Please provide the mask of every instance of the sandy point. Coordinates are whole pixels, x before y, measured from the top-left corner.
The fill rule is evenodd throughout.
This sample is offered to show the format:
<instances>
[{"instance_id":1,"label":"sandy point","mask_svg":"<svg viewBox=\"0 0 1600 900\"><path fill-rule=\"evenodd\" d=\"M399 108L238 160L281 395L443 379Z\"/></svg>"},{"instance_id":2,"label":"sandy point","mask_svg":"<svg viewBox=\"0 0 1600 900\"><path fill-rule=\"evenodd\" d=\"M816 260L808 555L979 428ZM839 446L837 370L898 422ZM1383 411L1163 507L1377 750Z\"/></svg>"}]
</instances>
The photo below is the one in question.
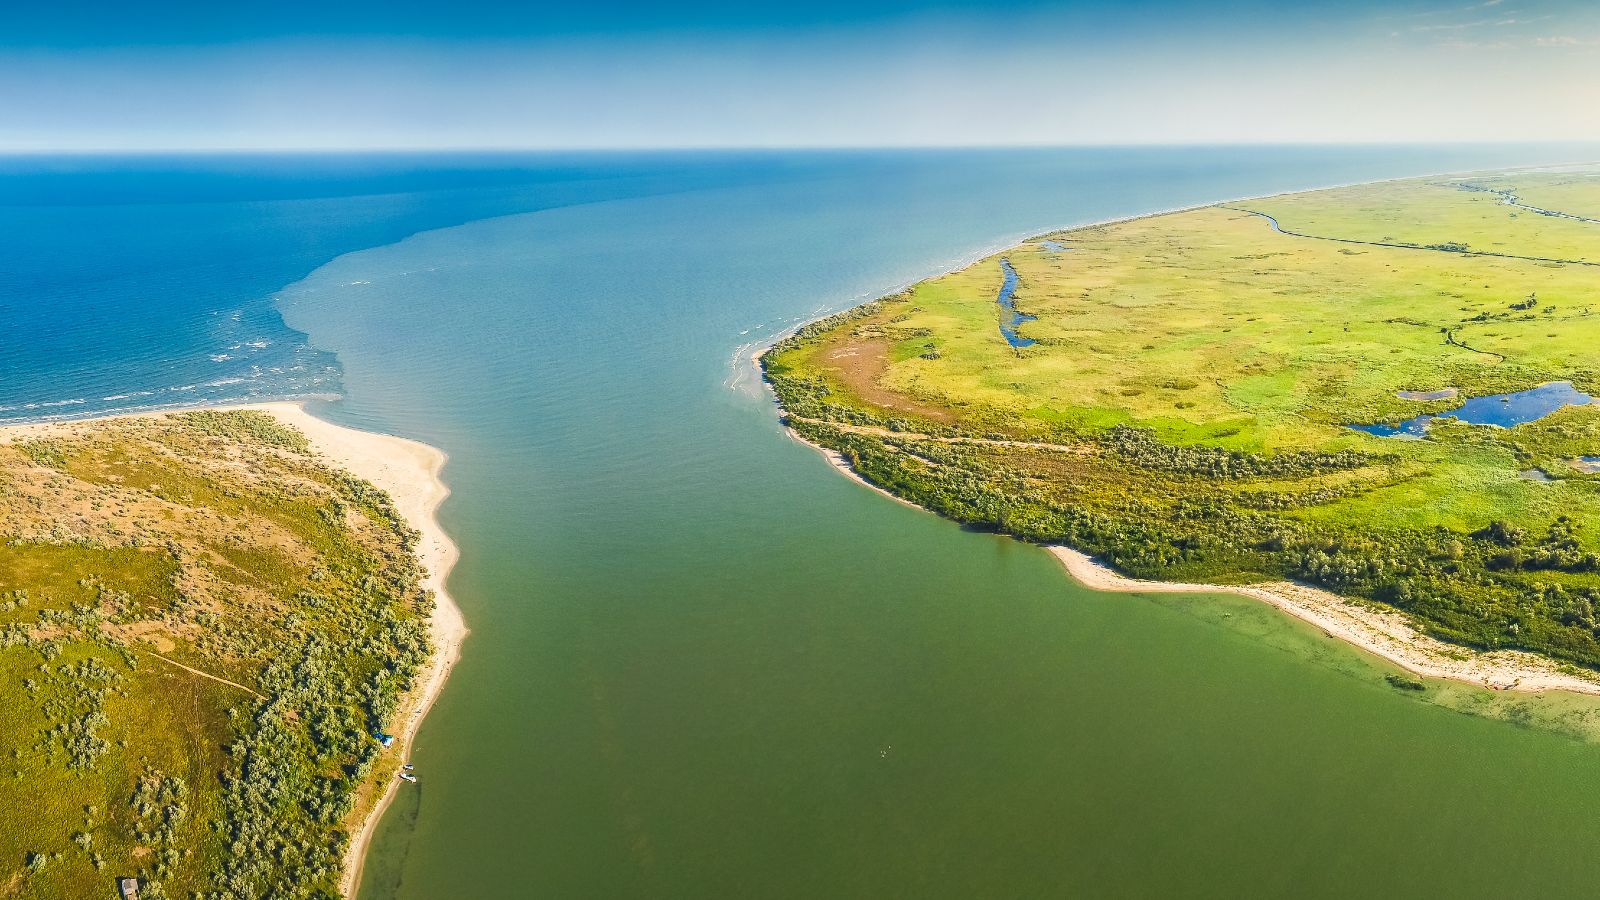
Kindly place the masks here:
<instances>
[{"instance_id":1,"label":"sandy point","mask_svg":"<svg viewBox=\"0 0 1600 900\"><path fill-rule=\"evenodd\" d=\"M1283 581L1235 586L1141 580L1123 576L1101 562L1071 547L1045 546L1076 582L1093 590L1128 593L1230 593L1257 599L1316 627L1329 637L1337 639L1417 676L1454 681L1492 689L1534 693L1559 691L1600 696L1600 674L1564 665L1544 657L1520 651L1477 651L1441 641L1420 632L1403 612L1294 582ZM787 435L821 453L836 471L883 496L909 507L924 509L864 479L841 453L809 440L787 426Z\"/></svg>"},{"instance_id":2,"label":"sandy point","mask_svg":"<svg viewBox=\"0 0 1600 900\"><path fill-rule=\"evenodd\" d=\"M302 402L280 401L112 414L95 418L0 426L0 442L69 431L101 419L162 417L200 409L261 411L302 433L324 463L341 468L386 492L408 525L420 535L415 554L425 571L423 587L433 593L436 603L429 622L434 652L414 687L398 706L392 758L407 759L419 725L439 695L459 655L462 642L468 633L462 614L446 589L446 579L459 557L458 548L438 523L435 512L450 493L440 475L448 457L438 448L410 439L340 426L309 414ZM354 820L339 887L346 897L353 897L359 886L365 855L377 824L403 782L390 775L375 804Z\"/></svg>"},{"instance_id":3,"label":"sandy point","mask_svg":"<svg viewBox=\"0 0 1600 900\"><path fill-rule=\"evenodd\" d=\"M1046 547L1076 581L1093 590L1120 592L1230 593L1257 599L1321 629L1325 635L1345 642L1417 676L1461 682L1494 689L1536 693L1556 690L1600 696L1600 676L1530 653L1518 651L1480 652L1441 641L1419 632L1404 613L1306 585L1286 581L1234 586L1140 580L1126 577L1080 551L1062 546Z\"/></svg>"},{"instance_id":4,"label":"sandy point","mask_svg":"<svg viewBox=\"0 0 1600 900\"><path fill-rule=\"evenodd\" d=\"M339 426L309 414L301 403L279 402L233 407L261 410L304 433L315 452L328 462L341 467L388 493L407 523L420 534L416 553L426 572L423 586L434 593L435 604L430 623L435 652L411 693L402 702L398 710L394 745L390 751L402 760L408 757L418 728L443 687L460 655L461 645L468 632L462 613L446 589L446 579L459 557L459 550L437 521L436 512L450 492L440 475L448 458L444 452L430 445L400 437ZM352 830L340 886L345 897L354 897L359 887L365 856L376 827L403 782L390 776L379 799Z\"/></svg>"}]
</instances>

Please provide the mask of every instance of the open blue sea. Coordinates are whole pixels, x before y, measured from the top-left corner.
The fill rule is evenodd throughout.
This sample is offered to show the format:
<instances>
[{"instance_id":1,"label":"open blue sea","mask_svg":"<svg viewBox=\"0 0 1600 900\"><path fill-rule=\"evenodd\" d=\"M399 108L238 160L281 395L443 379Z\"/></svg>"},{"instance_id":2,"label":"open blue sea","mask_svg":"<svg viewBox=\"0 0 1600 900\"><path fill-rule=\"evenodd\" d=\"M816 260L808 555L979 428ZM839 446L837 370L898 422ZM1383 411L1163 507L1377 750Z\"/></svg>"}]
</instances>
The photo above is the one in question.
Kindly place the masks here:
<instances>
[{"instance_id":1,"label":"open blue sea","mask_svg":"<svg viewBox=\"0 0 1600 900\"><path fill-rule=\"evenodd\" d=\"M1219 147L853 152L0 158L0 421L240 400L315 396L315 414L434 443L450 453L442 521L464 550L450 585L474 633L415 750L419 784L406 786L378 832L362 898L1431 897L1587 896L1600 881L1600 757L1592 744L1451 711L1389 688L1373 663L1245 599L1095 594L1074 585L1042 550L960 528L861 489L784 434L748 360L751 350L804 320L875 296L1047 229L1211 201L1403 175L1600 158L1600 148L1501 145L1489 147Z\"/></svg>"},{"instance_id":2,"label":"open blue sea","mask_svg":"<svg viewBox=\"0 0 1600 900\"><path fill-rule=\"evenodd\" d=\"M897 233L841 251L866 268L844 296L816 291L816 303L778 318L804 316L816 305L836 306L1035 229L1234 196L1420 172L1577 157L1577 147L1415 148L1395 149L1301 148L1273 150L1230 148L879 152L472 155L309 155L0 157L0 399L0 421L90 415L118 410L252 399L341 394L338 348L316 349L282 322L280 291L342 254L396 242L411 234L512 214L686 194L727 199L718 225L733 229L835 228L841 237L871 221ZM791 257L780 234L769 249L773 260ZM809 259L825 267L835 261L816 254Z\"/></svg>"}]
</instances>

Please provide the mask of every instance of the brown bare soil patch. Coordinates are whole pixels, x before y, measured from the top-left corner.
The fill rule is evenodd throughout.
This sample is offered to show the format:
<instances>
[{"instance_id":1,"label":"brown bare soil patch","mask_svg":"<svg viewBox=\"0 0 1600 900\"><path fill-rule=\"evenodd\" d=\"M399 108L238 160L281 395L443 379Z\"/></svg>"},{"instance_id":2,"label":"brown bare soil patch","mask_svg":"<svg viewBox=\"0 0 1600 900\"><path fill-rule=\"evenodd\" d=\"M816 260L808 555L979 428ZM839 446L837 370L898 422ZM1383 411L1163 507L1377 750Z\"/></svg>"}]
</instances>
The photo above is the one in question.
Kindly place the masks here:
<instances>
[{"instance_id":1,"label":"brown bare soil patch","mask_svg":"<svg viewBox=\"0 0 1600 900\"><path fill-rule=\"evenodd\" d=\"M887 410L904 412L943 422L953 421L955 417L948 409L923 403L883 387L880 380L888 368L888 344L882 339L869 338L865 339L848 339L822 353L823 366L830 374L863 401Z\"/></svg>"}]
</instances>

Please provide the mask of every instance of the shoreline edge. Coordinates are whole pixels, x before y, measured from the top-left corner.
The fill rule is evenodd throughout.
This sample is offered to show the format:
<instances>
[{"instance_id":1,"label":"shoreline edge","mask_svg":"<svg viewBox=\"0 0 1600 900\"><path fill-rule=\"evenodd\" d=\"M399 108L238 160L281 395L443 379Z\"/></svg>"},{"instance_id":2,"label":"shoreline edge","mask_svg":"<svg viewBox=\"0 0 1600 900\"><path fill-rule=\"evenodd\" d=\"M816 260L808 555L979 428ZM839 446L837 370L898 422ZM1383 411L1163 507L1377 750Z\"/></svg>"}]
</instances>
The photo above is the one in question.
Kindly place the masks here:
<instances>
[{"instance_id":1,"label":"shoreline edge","mask_svg":"<svg viewBox=\"0 0 1600 900\"><path fill-rule=\"evenodd\" d=\"M1481 651L1440 640L1419 631L1402 611L1384 609L1319 588L1287 581L1239 585L1201 584L1144 580L1127 577L1087 554L1065 545L1036 544L1054 557L1073 581L1090 590L1121 593L1229 593L1259 600L1322 631L1327 636L1416 677L1449 681L1494 690L1533 694L1556 692L1600 696L1600 673L1589 673L1528 652L1511 650ZM766 380L763 357L790 334L806 326L805 322L786 331L750 353L748 357L777 412L785 435L822 455L839 474L897 503L933 515L938 515L875 484L856 472L841 453L806 439L791 427L788 414ZM1103 222L1060 230L1066 232L1108 224Z\"/></svg>"},{"instance_id":2,"label":"shoreline edge","mask_svg":"<svg viewBox=\"0 0 1600 900\"><path fill-rule=\"evenodd\" d=\"M440 476L448 458L442 450L415 440L338 425L310 414L303 401L248 404L223 408L253 409L265 412L306 435L314 451L328 463L342 468L388 493L406 522L420 534L415 553L426 574L422 585L435 596L429 624L434 653L397 710L393 759L408 760L417 731L441 692L461 654L461 646L469 632L460 609L447 590L446 582L460 555L459 548L439 524L435 513L451 492ZM359 889L367 852L380 821L393 801L403 781L391 772L376 801L350 833L340 883L341 895L353 900Z\"/></svg>"},{"instance_id":3,"label":"shoreline edge","mask_svg":"<svg viewBox=\"0 0 1600 900\"><path fill-rule=\"evenodd\" d=\"M434 594L434 607L428 620L433 652L411 688L401 700L396 711L391 759L404 760L409 756L416 733L460 657L462 643L469 632L461 611L446 589L447 580L461 552L437 521L436 511L451 492L440 476L448 457L442 450L415 440L336 424L313 415L305 409L306 400L286 400L130 411L82 418L9 423L0 427L8 435L46 434L104 420L131 418L157 418L201 410L229 411L252 410L267 414L304 435L319 462L362 479L388 494L408 526L420 534L414 553L425 574L421 586ZM339 882L341 896L353 900L359 888L366 854L378 824L402 783L393 770L387 772L386 784L372 783L378 798L349 830Z\"/></svg>"},{"instance_id":4,"label":"shoreline edge","mask_svg":"<svg viewBox=\"0 0 1600 900\"><path fill-rule=\"evenodd\" d=\"M1318 588L1286 581L1241 585L1228 585L1153 581L1127 577L1085 553L1063 545L1036 545L1053 555L1071 579L1084 588L1100 592L1137 594L1141 593L1234 594L1259 600L1366 654L1418 677L1451 681L1494 690L1524 693L1566 692L1600 697L1600 678L1523 651L1478 651L1432 638L1418 631L1400 611L1389 611ZM862 486L901 504L932 515L937 515L874 484L853 470L843 455L806 439L784 424L786 435L821 454L835 470Z\"/></svg>"}]
</instances>

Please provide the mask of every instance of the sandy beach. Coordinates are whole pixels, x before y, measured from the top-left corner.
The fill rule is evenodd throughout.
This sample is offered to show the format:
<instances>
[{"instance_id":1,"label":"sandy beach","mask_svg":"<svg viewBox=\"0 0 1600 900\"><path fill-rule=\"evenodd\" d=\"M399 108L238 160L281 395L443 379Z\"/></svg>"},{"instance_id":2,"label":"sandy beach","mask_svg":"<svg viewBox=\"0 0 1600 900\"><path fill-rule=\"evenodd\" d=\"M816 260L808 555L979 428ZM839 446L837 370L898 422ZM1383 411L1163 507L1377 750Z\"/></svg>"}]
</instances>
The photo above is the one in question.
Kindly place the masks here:
<instances>
[{"instance_id":1,"label":"sandy beach","mask_svg":"<svg viewBox=\"0 0 1600 900\"><path fill-rule=\"evenodd\" d=\"M308 414L301 403L277 402L234 407L262 410L304 433L319 456L388 492L406 521L422 535L416 551L427 572L423 585L434 593L437 602L430 622L435 652L413 691L400 705L394 730L396 741L390 752L398 759L408 758L415 734L459 658L462 641L468 633L461 611L447 592L445 583L460 551L439 525L434 514L450 492L439 476L447 458L443 451L426 444L399 437L338 426ZM403 782L391 776L377 801L352 832L340 888L345 897L354 897L359 886L366 851L377 825Z\"/></svg>"},{"instance_id":2,"label":"sandy beach","mask_svg":"<svg viewBox=\"0 0 1600 900\"><path fill-rule=\"evenodd\" d=\"M1403 613L1300 584L1281 582L1234 586L1151 581L1127 578L1080 551L1060 545L1047 547L1075 581L1092 590L1131 593L1230 593L1257 599L1369 654L1420 677L1450 680L1494 689L1534 693L1556 691L1600 695L1600 676L1562 665L1537 655L1518 651L1481 652L1444 642L1420 633ZM922 509L860 477L840 453L807 440L791 429L785 429L792 438L821 453L835 469L860 484L899 503Z\"/></svg>"},{"instance_id":3,"label":"sandy beach","mask_svg":"<svg viewBox=\"0 0 1600 900\"><path fill-rule=\"evenodd\" d=\"M422 585L434 593L436 603L430 622L435 652L412 692L400 704L393 730L396 740L390 751L394 759L407 759L418 727L442 689L460 653L461 644L468 632L461 612L446 590L446 580L459 555L458 548L439 525L434 514L450 492L439 476L447 458L438 448L408 439L336 425L308 414L302 403L288 401L208 407L223 410L251 409L265 412L303 433L322 460L369 482L389 494L407 523L421 534L416 553L427 574ZM380 818L403 783L391 774L378 799L352 830L340 891L352 898L359 885L366 850ZM42 435L82 426L89 419L5 426L4 437L10 439ZM119 414L102 418L161 416L188 411L180 409Z\"/></svg>"},{"instance_id":4,"label":"sandy beach","mask_svg":"<svg viewBox=\"0 0 1600 900\"><path fill-rule=\"evenodd\" d=\"M1456 681L1495 689L1527 692L1562 691L1600 695L1600 678L1532 654L1518 651L1481 652L1440 641L1419 632L1403 613L1313 587L1286 581L1236 586L1150 581L1125 577L1082 552L1063 546L1051 546L1046 547L1076 581L1093 590L1135 593L1230 593L1261 600L1292 616L1312 624L1327 634L1418 676Z\"/></svg>"}]
</instances>

